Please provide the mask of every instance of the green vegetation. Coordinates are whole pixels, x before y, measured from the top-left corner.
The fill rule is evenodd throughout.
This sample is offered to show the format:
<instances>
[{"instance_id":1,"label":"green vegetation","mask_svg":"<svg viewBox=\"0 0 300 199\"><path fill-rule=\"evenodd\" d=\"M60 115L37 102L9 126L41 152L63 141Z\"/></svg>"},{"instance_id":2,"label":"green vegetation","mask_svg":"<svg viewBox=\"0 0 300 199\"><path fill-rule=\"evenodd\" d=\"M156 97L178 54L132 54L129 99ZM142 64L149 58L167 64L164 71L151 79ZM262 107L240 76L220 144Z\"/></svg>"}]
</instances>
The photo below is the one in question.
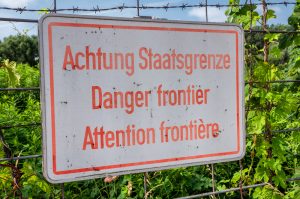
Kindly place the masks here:
<instances>
[{"instance_id":1,"label":"green vegetation","mask_svg":"<svg viewBox=\"0 0 300 199\"><path fill-rule=\"evenodd\" d=\"M246 32L245 53L245 78L248 83L245 87L246 115L247 129L247 151L244 159L240 162L219 163L214 165L216 190L222 190L233 187L239 187L240 181L245 186L265 182L270 182L266 186L250 189L244 192L244 198L256 198L260 199L271 198L295 199L300 198L300 181L287 182L287 178L300 177L299 153L300 149L300 130L281 133L275 130L300 128L300 88L299 83L278 83L270 84L265 82L280 80L300 80L300 34L269 33L265 34L257 33L250 34ZM22 35L7 37L0 45L0 88L15 87L39 87L39 70L37 66L37 43L36 38ZM61 194L60 185L53 185L46 182L42 175L42 169L41 158L24 160L0 162L0 198L17 198L21 195L25 198L60 198ZM171 198L208 192L212 190L211 166L207 165L173 169L163 171L151 172L147 173L147 198ZM65 198L143 198L145 193L143 188L144 184L143 174L123 175L108 184L101 179L97 179L64 184ZM32 123L33 121L40 122L40 109L39 94L36 90L28 92L0 92L0 126ZM41 154L41 126L36 126L0 129L0 158L7 157ZM274 29L299 31L300 25L300 4L298 4L289 20L289 26L282 26L264 27L261 16L255 11L255 6L231 7L226 11L228 22L241 24L246 29L252 28L259 30L265 29L270 30ZM230 192L225 194L216 195L215 198L240 198L240 192ZM268 19L276 17L276 13L270 9L264 16ZM230 0L231 5L238 4L239 0Z\"/></svg>"},{"instance_id":2,"label":"green vegetation","mask_svg":"<svg viewBox=\"0 0 300 199\"><path fill-rule=\"evenodd\" d=\"M0 43L0 60L8 59L11 60L15 61L18 63L28 64L31 66L35 66L39 63L38 56L38 43L37 36L28 36L25 34L19 34L15 36L10 36L6 38L1 42Z\"/></svg>"}]
</instances>

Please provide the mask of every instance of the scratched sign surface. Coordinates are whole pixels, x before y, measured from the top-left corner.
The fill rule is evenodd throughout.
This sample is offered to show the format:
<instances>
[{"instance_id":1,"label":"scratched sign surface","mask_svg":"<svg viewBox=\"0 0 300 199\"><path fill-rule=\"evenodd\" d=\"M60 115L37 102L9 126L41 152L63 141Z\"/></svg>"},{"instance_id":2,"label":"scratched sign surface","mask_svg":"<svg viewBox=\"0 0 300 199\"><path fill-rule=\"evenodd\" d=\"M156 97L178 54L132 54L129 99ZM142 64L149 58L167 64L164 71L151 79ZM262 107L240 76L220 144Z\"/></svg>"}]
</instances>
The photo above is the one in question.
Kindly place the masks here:
<instances>
[{"instance_id":1,"label":"scratched sign surface","mask_svg":"<svg viewBox=\"0 0 300 199\"><path fill-rule=\"evenodd\" d=\"M236 160L243 157L245 145L243 91L244 84L243 75L243 31L238 26L222 24L202 24L189 22L167 21L156 21L136 19L102 18L67 15L46 15L39 22L42 86L43 134L43 167L45 177L51 182L56 183L114 175L171 168L175 167Z\"/></svg>"}]
</instances>

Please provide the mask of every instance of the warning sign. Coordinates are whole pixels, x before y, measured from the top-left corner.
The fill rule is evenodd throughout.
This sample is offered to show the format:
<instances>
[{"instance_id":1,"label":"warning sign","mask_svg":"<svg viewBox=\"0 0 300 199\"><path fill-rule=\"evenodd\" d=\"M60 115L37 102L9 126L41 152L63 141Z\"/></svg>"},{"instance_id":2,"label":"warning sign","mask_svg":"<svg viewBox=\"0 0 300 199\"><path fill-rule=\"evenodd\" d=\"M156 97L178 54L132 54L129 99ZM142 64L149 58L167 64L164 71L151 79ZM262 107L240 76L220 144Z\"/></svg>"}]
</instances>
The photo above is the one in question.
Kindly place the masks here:
<instances>
[{"instance_id":1,"label":"warning sign","mask_svg":"<svg viewBox=\"0 0 300 199\"><path fill-rule=\"evenodd\" d=\"M244 85L243 74L243 31L239 26L224 24L203 24L191 22L142 20L143 19L104 18L69 15L46 15L39 22L42 86L43 134L43 147L44 175L51 182L56 183L114 175L164 169L169 168L235 160L242 158L245 147L243 89Z\"/></svg>"}]
</instances>

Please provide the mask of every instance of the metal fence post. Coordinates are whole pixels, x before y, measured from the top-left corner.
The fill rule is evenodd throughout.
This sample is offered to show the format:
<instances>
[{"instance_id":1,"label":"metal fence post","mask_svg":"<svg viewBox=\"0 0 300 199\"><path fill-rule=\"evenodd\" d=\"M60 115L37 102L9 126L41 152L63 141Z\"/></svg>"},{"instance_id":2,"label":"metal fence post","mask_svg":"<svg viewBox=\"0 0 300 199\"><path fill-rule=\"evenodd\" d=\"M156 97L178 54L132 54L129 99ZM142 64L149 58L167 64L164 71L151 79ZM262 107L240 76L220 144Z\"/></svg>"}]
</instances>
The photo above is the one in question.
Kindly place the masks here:
<instances>
[{"instance_id":1,"label":"metal fence post","mask_svg":"<svg viewBox=\"0 0 300 199\"><path fill-rule=\"evenodd\" d=\"M137 1L137 16L140 16L140 11L139 10L140 6L138 5L140 5L140 1L138 0Z\"/></svg>"},{"instance_id":2,"label":"metal fence post","mask_svg":"<svg viewBox=\"0 0 300 199\"><path fill-rule=\"evenodd\" d=\"M56 8L57 3L56 5L56 0L53 0L54 8L54 13L56 13L57 7Z\"/></svg>"},{"instance_id":3,"label":"metal fence post","mask_svg":"<svg viewBox=\"0 0 300 199\"><path fill-rule=\"evenodd\" d=\"M206 18L206 22L208 22L208 7L207 0L205 0L205 12L206 16L205 14Z\"/></svg>"},{"instance_id":4,"label":"metal fence post","mask_svg":"<svg viewBox=\"0 0 300 199\"><path fill-rule=\"evenodd\" d=\"M62 183L61 185L60 183L61 193L61 198L64 199L65 199L64 187L64 183Z\"/></svg>"},{"instance_id":5,"label":"metal fence post","mask_svg":"<svg viewBox=\"0 0 300 199\"><path fill-rule=\"evenodd\" d=\"M212 189L213 193L215 193L216 189L215 191L215 183L214 168L214 164L211 164L211 169L212 183ZM212 196L214 199L215 197L216 199L215 194L213 194Z\"/></svg>"},{"instance_id":6,"label":"metal fence post","mask_svg":"<svg viewBox=\"0 0 300 199\"><path fill-rule=\"evenodd\" d=\"M144 198L147 199L148 195L147 190L147 172L144 172Z\"/></svg>"}]
</instances>

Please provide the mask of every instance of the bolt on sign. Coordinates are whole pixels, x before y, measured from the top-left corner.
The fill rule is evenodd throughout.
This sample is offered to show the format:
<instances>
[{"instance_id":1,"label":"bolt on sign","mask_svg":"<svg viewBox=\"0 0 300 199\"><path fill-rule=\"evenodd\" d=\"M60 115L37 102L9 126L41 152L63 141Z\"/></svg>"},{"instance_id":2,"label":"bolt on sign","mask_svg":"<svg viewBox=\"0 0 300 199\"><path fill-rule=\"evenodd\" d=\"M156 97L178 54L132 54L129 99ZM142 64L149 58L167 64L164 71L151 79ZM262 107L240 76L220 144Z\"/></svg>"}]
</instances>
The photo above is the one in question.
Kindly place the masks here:
<instances>
[{"instance_id":1,"label":"bolt on sign","mask_svg":"<svg viewBox=\"0 0 300 199\"><path fill-rule=\"evenodd\" d=\"M236 160L243 157L245 149L244 115L243 42L243 30L238 26L230 24L223 24L119 18L110 18L68 15L50 15L41 18L39 22L40 51L41 55L43 130L43 168L45 177L52 183L66 182L107 176L141 172Z\"/></svg>"}]
</instances>

